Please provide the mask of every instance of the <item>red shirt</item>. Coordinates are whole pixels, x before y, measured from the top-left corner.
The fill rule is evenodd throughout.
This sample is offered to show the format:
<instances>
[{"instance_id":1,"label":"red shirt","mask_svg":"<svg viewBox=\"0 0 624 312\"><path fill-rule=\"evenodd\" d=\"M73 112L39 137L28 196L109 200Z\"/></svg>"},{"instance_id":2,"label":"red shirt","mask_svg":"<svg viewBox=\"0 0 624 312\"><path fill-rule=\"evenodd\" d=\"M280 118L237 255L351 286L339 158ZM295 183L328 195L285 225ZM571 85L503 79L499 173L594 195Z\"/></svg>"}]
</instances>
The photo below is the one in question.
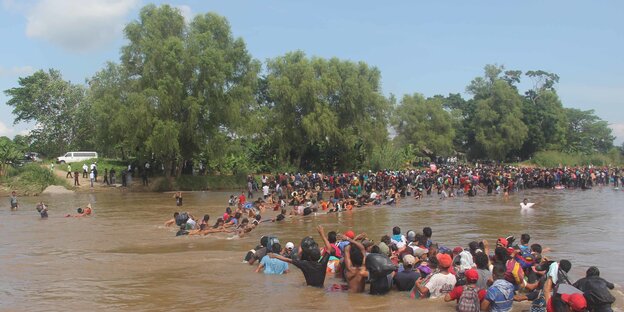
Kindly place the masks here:
<instances>
[{"instance_id":1,"label":"red shirt","mask_svg":"<svg viewBox=\"0 0 624 312\"><path fill-rule=\"evenodd\" d=\"M463 286L456 286L449 294L451 300L455 300L458 301L461 296L463 292ZM486 290L481 288L478 292L478 298L481 303L484 299L486 295Z\"/></svg>"},{"instance_id":2,"label":"red shirt","mask_svg":"<svg viewBox=\"0 0 624 312\"><path fill-rule=\"evenodd\" d=\"M246 196L243 194L242 193L239 197L239 203L242 204L246 203Z\"/></svg>"}]
</instances>

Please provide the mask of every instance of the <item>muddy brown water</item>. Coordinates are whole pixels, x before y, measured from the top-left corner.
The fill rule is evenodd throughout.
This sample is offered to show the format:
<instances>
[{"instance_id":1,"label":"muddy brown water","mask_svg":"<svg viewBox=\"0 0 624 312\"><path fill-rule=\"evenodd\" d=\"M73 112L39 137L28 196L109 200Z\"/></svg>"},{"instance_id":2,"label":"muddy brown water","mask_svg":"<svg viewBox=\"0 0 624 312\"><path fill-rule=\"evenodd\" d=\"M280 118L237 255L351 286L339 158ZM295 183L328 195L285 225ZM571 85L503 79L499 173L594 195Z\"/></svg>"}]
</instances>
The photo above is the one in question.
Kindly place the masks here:
<instances>
[{"instance_id":1,"label":"muddy brown water","mask_svg":"<svg viewBox=\"0 0 624 312\"><path fill-rule=\"evenodd\" d=\"M13 212L8 209L8 197L0 207L0 311L158 311L211 310L222 311L252 309L256 311L311 310L371 311L415 309L425 311L454 311L454 305L436 300L411 301L405 293L394 292L384 297L329 292L304 286L303 274L293 266L286 276L266 276L254 273L252 267L241 262L245 252L257 244L261 235L276 235L284 245L288 241L298 242L308 234L318 237L315 226L322 223L327 230L366 232L376 241L398 224L404 232L410 229L419 231L425 226L433 227L433 240L451 248L474 240L487 239L493 242L500 236L530 233L533 241L551 248L550 258L571 260L573 280L582 276L589 265L599 266L602 276L618 285L616 307L622 311L621 287L624 283L624 270L620 265L624 255L624 192L604 187L591 190L534 190L512 195L507 199L497 196L466 197L442 200L433 195L422 200L403 199L397 207L367 207L344 213L293 218L281 223L264 223L248 237L239 239L223 234L201 237L175 237L175 229L161 226L178 209L171 193L109 193L54 195L20 198L21 209ZM223 212L230 192L185 192L183 209L198 217L210 214L212 224ZM93 204L94 216L86 218L63 218L88 202ZM41 199L50 205L49 220L40 220L34 206ZM530 212L520 211L519 204L524 196L540 204ZM528 310L527 304L515 304L514 311ZM326 286L340 281L328 276Z\"/></svg>"}]
</instances>

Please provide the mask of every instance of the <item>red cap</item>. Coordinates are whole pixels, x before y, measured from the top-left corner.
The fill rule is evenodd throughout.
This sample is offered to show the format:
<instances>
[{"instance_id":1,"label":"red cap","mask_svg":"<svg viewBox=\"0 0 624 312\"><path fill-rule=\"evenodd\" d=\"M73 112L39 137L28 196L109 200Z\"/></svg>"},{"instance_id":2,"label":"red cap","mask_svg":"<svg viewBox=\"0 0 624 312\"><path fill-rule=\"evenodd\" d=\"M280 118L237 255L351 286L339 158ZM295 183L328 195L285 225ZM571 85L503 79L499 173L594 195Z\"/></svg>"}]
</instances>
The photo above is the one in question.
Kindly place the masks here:
<instances>
[{"instance_id":1,"label":"red cap","mask_svg":"<svg viewBox=\"0 0 624 312\"><path fill-rule=\"evenodd\" d=\"M477 270L473 269L469 269L464 272L467 282L471 282L473 283L477 281L479 277Z\"/></svg>"},{"instance_id":2,"label":"red cap","mask_svg":"<svg viewBox=\"0 0 624 312\"><path fill-rule=\"evenodd\" d=\"M508 242L506 238L502 238L502 237L497 240L497 243L499 243L504 247L506 248L508 246Z\"/></svg>"},{"instance_id":3,"label":"red cap","mask_svg":"<svg viewBox=\"0 0 624 312\"><path fill-rule=\"evenodd\" d=\"M457 248L456 246L453 250L453 253L456 254L458 254L462 252L463 250L463 248L459 246Z\"/></svg>"},{"instance_id":4,"label":"red cap","mask_svg":"<svg viewBox=\"0 0 624 312\"><path fill-rule=\"evenodd\" d=\"M345 232L344 235L350 238L350 239L354 239L355 237L355 233L351 230L349 230Z\"/></svg>"},{"instance_id":5,"label":"red cap","mask_svg":"<svg viewBox=\"0 0 624 312\"><path fill-rule=\"evenodd\" d=\"M440 267L444 268L448 268L452 265L452 261L451 257L447 254L442 253L438 253L436 256L437 259Z\"/></svg>"},{"instance_id":6,"label":"red cap","mask_svg":"<svg viewBox=\"0 0 624 312\"><path fill-rule=\"evenodd\" d=\"M584 311L587 307L587 303L585 297L580 293L575 293L573 294L562 294L561 297L562 301L563 301L568 304L570 308L574 311Z\"/></svg>"}]
</instances>

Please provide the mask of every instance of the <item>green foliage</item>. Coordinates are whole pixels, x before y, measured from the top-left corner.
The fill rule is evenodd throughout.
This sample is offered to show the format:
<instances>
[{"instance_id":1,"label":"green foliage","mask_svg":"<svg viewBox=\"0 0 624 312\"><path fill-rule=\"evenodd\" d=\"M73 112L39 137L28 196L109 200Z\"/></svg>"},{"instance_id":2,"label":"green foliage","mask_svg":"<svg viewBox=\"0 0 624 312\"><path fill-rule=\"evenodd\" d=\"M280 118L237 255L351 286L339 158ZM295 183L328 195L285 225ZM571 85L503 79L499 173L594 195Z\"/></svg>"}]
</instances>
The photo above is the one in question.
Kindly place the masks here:
<instances>
[{"instance_id":1,"label":"green foliage","mask_svg":"<svg viewBox=\"0 0 624 312\"><path fill-rule=\"evenodd\" d=\"M613 146L614 137L611 128L608 127L608 123L595 115L593 110L589 110L585 111L572 108L565 108L565 112L568 122L566 137L566 144L562 150L569 153L581 153L585 154L602 153L607 153Z\"/></svg>"},{"instance_id":2,"label":"green foliage","mask_svg":"<svg viewBox=\"0 0 624 312\"><path fill-rule=\"evenodd\" d=\"M367 170L365 169L376 171L386 169L406 168L411 167L412 162L416 159L416 151L413 145L409 144L405 145L398 145L394 142L389 142L378 146L376 146L361 169Z\"/></svg>"},{"instance_id":3,"label":"green foliage","mask_svg":"<svg viewBox=\"0 0 624 312\"><path fill-rule=\"evenodd\" d=\"M23 152L19 150L19 146L12 141L8 137L2 136L4 137L0 137L0 177L4 176L8 167L12 164L14 164L21 160L24 156Z\"/></svg>"},{"instance_id":4,"label":"green foliage","mask_svg":"<svg viewBox=\"0 0 624 312\"><path fill-rule=\"evenodd\" d=\"M125 33L130 43L122 48L121 64L108 64L104 70L95 75L91 82L93 91L89 94L94 102L94 109L98 112L96 124L103 126L99 139L107 143L109 153L119 150L123 158L127 152L136 152L136 156L144 160L153 155L165 165L165 173L175 161L180 169L182 162L206 151L203 147L222 133L229 133L244 125L253 97L259 64L250 57L242 39L233 37L228 22L222 17L211 13L196 16L190 24L186 25L180 11L168 5L159 6L148 5L141 10L139 19L127 25Z\"/></svg>"},{"instance_id":5,"label":"green foliage","mask_svg":"<svg viewBox=\"0 0 624 312\"><path fill-rule=\"evenodd\" d=\"M527 161L527 163L536 165L542 167L575 166L585 166L589 165L600 166L618 166L624 164L624 159L615 148L612 151L606 154L601 154L597 153L591 154L573 153L575 154L556 151L542 151L535 153L531 160Z\"/></svg>"},{"instance_id":6,"label":"green foliage","mask_svg":"<svg viewBox=\"0 0 624 312\"><path fill-rule=\"evenodd\" d=\"M439 156L449 156L453 154L453 140L455 136L455 131L451 114L443 108L444 98L442 97L426 98L418 93L413 95L405 95L400 104L395 111L394 126L397 131L398 137L398 141L404 144L412 144L417 149L419 153L432 157Z\"/></svg>"},{"instance_id":7,"label":"green foliage","mask_svg":"<svg viewBox=\"0 0 624 312\"><path fill-rule=\"evenodd\" d=\"M269 138L270 148L277 157L277 162L303 168L315 168L327 170L353 168L358 167L367 155L377 146L387 141L387 117L390 107L387 100L381 93L379 70L362 62L358 63L336 59L307 58L303 52L297 51L267 61L267 72L265 88L262 92L260 105L265 118L271 122L266 124L259 136Z\"/></svg>"},{"instance_id":8,"label":"green foliage","mask_svg":"<svg viewBox=\"0 0 624 312\"><path fill-rule=\"evenodd\" d=\"M36 122L37 128L28 136L16 136L13 148L21 152L32 151L54 156L70 150L96 150L103 156L125 160L134 159L139 163L155 160L158 165L163 164L167 175L176 167L179 178L183 163L204 164L209 174L236 175L255 172L314 170L330 171L363 168L398 168L410 163L417 156L447 156L499 160L526 158L545 150L558 150L574 154L612 153L613 137L608 125L591 111L564 108L555 90L560 76L541 70L508 70L498 65L485 65L483 77L474 78L465 90L473 97L465 100L459 94L437 95L427 98L417 93L403 96L398 106L395 95L385 97L381 89L381 74L378 69L365 63L331 58L309 57L299 50L267 60L261 76L259 62L251 57L242 38L234 38L227 19L214 13L198 14L187 24L179 10L168 5L157 6L152 4L142 8L137 19L125 27L126 46L122 47L119 63L109 62L83 86L64 81L58 70L40 71L18 80L19 86L5 91L17 122ZM521 96L517 87L524 77L532 80L532 87ZM204 181L180 180L191 189L204 188ZM170 189L173 182L168 177L155 188ZM398 135L389 142L389 121Z\"/></svg>"},{"instance_id":9,"label":"green foliage","mask_svg":"<svg viewBox=\"0 0 624 312\"><path fill-rule=\"evenodd\" d=\"M505 79L498 76L502 71L503 67L495 68L491 66L486 66L486 76L482 78L476 78L466 90L474 93L474 109L468 117L467 123L470 134L468 138L469 153L472 158L502 160L506 159L510 154L521 148L527 136L527 127L522 120L522 99L518 93L516 88Z\"/></svg>"},{"instance_id":10,"label":"green foliage","mask_svg":"<svg viewBox=\"0 0 624 312\"><path fill-rule=\"evenodd\" d=\"M6 176L2 178L2 182L6 184L13 189L18 189L23 193L35 195L41 193L46 188L51 185L59 185L69 187L66 181L58 177L49 169L34 163L20 167L11 169Z\"/></svg>"},{"instance_id":11,"label":"green foliage","mask_svg":"<svg viewBox=\"0 0 624 312\"><path fill-rule=\"evenodd\" d=\"M80 145L86 138L84 134L85 130L80 127L90 127L80 119L88 108L84 108L84 87L62 80L61 72L51 69L47 72L40 70L27 77L19 78L18 82L20 86L6 90L5 94L10 98L6 104L13 107L13 113L16 117L14 123L36 121L37 129L32 130L30 135L37 150L48 155L58 155L72 147Z\"/></svg>"}]
</instances>

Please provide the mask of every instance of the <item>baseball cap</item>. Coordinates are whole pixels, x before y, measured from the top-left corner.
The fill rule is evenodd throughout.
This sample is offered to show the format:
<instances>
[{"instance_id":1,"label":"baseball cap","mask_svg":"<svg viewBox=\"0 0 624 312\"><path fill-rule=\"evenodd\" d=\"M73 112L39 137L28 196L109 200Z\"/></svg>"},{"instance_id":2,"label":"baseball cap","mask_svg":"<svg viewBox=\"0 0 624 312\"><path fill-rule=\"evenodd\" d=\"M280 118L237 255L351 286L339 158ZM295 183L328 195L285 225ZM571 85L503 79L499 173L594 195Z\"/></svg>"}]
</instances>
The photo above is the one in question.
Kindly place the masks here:
<instances>
[{"instance_id":1,"label":"baseball cap","mask_svg":"<svg viewBox=\"0 0 624 312\"><path fill-rule=\"evenodd\" d=\"M406 265L414 265L416 262L416 260L414 256L408 254L403 257L403 263Z\"/></svg>"},{"instance_id":2,"label":"baseball cap","mask_svg":"<svg viewBox=\"0 0 624 312\"><path fill-rule=\"evenodd\" d=\"M294 243L290 242L287 242L285 246L286 249L294 249Z\"/></svg>"},{"instance_id":3,"label":"baseball cap","mask_svg":"<svg viewBox=\"0 0 624 312\"><path fill-rule=\"evenodd\" d=\"M462 252L463 250L463 248L459 246L458 246L454 248L453 251L454 254L458 254Z\"/></svg>"},{"instance_id":4,"label":"baseball cap","mask_svg":"<svg viewBox=\"0 0 624 312\"><path fill-rule=\"evenodd\" d=\"M500 243L503 247L507 248L508 244L508 242L506 238L505 238L502 237L497 240L497 244Z\"/></svg>"},{"instance_id":5,"label":"baseball cap","mask_svg":"<svg viewBox=\"0 0 624 312\"><path fill-rule=\"evenodd\" d=\"M473 269L468 269L470 270L466 270L464 273L468 282L475 282L478 280L479 276L477 270Z\"/></svg>"},{"instance_id":6,"label":"baseball cap","mask_svg":"<svg viewBox=\"0 0 624 312\"><path fill-rule=\"evenodd\" d=\"M438 253L436 256L439 266L443 268L448 268L451 266L452 262L452 261L451 257L447 254L442 253Z\"/></svg>"},{"instance_id":7,"label":"baseball cap","mask_svg":"<svg viewBox=\"0 0 624 312\"><path fill-rule=\"evenodd\" d=\"M350 238L350 239L354 239L355 237L355 233L351 230L349 230L345 232L344 235Z\"/></svg>"},{"instance_id":8,"label":"baseball cap","mask_svg":"<svg viewBox=\"0 0 624 312\"><path fill-rule=\"evenodd\" d=\"M584 311L587 307L587 303L585 297L580 293L576 293L572 294L562 294L561 297L562 301L563 301L568 304L573 311Z\"/></svg>"}]
</instances>

